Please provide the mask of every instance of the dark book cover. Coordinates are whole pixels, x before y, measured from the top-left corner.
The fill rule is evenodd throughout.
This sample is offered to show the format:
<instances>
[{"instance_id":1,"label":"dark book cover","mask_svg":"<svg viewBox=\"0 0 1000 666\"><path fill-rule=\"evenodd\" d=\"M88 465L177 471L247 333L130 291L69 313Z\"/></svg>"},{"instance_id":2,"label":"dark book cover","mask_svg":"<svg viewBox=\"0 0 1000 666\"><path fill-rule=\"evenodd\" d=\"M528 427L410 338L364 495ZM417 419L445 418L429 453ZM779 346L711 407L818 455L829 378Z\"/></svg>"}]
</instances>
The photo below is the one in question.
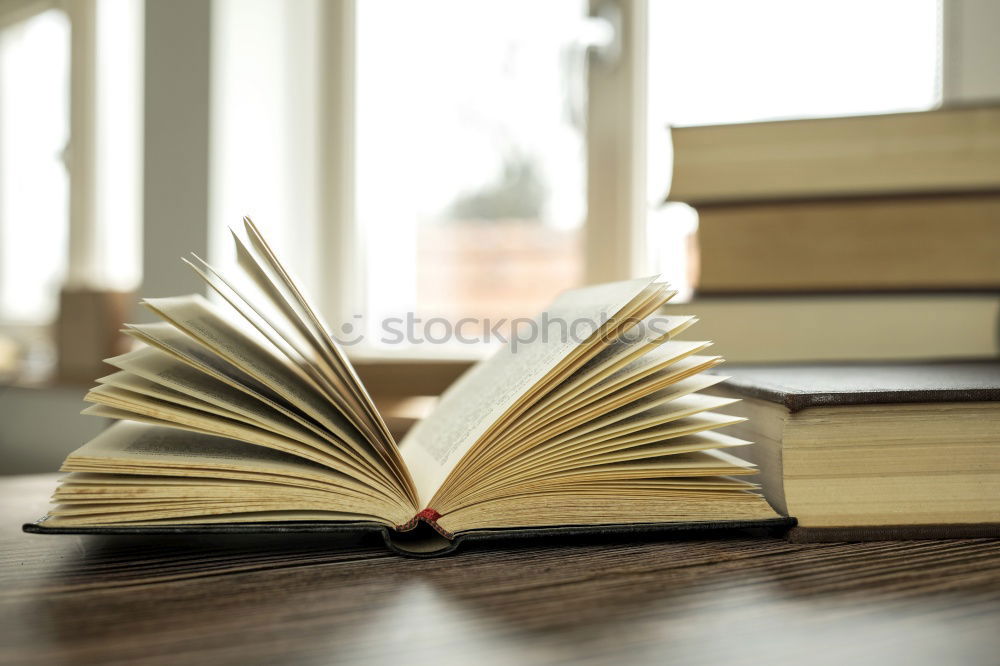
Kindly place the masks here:
<instances>
[{"instance_id":1,"label":"dark book cover","mask_svg":"<svg viewBox=\"0 0 1000 666\"><path fill-rule=\"evenodd\" d=\"M742 365L727 365L713 372L730 376L723 386L741 396L782 404L793 413L811 407L906 403L984 402L1000 400L1000 359L985 360L938 362L884 362Z\"/></svg>"},{"instance_id":2,"label":"dark book cover","mask_svg":"<svg viewBox=\"0 0 1000 666\"><path fill-rule=\"evenodd\" d=\"M415 521L410 530L395 530L374 522L335 522L313 521L250 523L224 523L148 526L122 524L113 526L64 528L44 526L44 519L22 526L25 532L40 534L140 535L198 534L328 533L362 537L372 536L382 541L389 550L403 556L421 558L435 557L452 553L465 544L486 544L499 547L529 538L550 542L573 537L591 537L624 541L654 537L658 535L721 536L754 530L783 535L796 521L791 518L772 518L758 520L702 521L667 523L639 523L469 530L445 537L424 520Z\"/></svg>"}]
</instances>

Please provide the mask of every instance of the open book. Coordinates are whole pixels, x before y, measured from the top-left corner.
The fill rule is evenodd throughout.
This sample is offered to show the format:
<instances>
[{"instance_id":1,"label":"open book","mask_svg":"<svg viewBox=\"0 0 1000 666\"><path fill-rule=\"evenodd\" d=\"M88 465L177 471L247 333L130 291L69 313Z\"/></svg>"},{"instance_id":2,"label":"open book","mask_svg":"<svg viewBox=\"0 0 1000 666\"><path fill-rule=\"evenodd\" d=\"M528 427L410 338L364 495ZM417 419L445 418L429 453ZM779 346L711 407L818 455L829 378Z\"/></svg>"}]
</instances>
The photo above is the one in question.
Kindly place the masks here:
<instances>
[{"instance_id":1,"label":"open book","mask_svg":"<svg viewBox=\"0 0 1000 666\"><path fill-rule=\"evenodd\" d=\"M460 539L542 528L569 531L784 524L748 479L756 468L729 452L748 443L716 430L742 420L715 412L733 401L700 393L723 378L702 373L722 360L704 353L710 343L675 340L695 318L656 315L673 292L651 277L567 291L535 322L534 335L503 348L459 379L440 399L434 411L397 444L340 346L253 224L245 218L243 230L233 233L239 270L228 277L193 255L188 263L221 298L216 303L197 295L147 299L143 303L163 321L127 326L127 333L141 343L135 350L107 361L120 371L102 378L87 396L89 413L119 422L68 456L50 515L25 528L36 532L143 532L379 529L392 547L419 554L452 549Z\"/></svg>"}]
</instances>

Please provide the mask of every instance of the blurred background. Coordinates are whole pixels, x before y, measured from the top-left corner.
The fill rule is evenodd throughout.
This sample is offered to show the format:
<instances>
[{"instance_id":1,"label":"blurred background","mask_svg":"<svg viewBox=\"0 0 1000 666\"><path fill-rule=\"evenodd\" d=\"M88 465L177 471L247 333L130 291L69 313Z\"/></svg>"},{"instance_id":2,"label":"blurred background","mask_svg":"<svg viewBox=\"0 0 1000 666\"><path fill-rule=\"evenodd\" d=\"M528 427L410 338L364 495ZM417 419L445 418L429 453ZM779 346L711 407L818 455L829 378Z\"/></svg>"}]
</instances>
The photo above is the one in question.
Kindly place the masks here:
<instances>
[{"instance_id":1,"label":"blurred background","mask_svg":"<svg viewBox=\"0 0 1000 666\"><path fill-rule=\"evenodd\" d=\"M0 473L53 471L67 454L107 424L78 414L86 385L111 370L98 361L126 348L118 328L138 317L137 298L203 290L178 258L191 250L226 266L228 228L247 214L259 224L333 323L356 322L368 335L349 350L379 402L394 410L412 396L433 396L489 349L480 344L387 345L376 335L380 320L409 313L448 320L531 316L566 287L661 272L680 291L672 310L701 317L688 336L716 341L715 351L736 362L996 356L1000 302L1000 105L1000 4L986 0L707 0L425 0L0 0Z\"/></svg>"}]
</instances>

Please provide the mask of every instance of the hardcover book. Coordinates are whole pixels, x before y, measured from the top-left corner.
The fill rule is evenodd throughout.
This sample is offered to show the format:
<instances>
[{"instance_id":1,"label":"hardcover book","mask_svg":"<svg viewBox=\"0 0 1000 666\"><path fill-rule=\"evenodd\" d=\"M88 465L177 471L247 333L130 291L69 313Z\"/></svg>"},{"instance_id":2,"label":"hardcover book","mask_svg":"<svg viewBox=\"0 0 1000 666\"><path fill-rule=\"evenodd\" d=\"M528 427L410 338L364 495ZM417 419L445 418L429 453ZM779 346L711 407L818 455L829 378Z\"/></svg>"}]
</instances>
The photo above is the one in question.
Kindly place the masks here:
<instances>
[{"instance_id":1,"label":"hardcover book","mask_svg":"<svg viewBox=\"0 0 1000 666\"><path fill-rule=\"evenodd\" d=\"M996 191L1000 185L1000 106L988 105L973 107L957 107L927 111L826 118L784 120L672 128L674 167L669 199L699 206L710 203L792 200L831 197Z\"/></svg>"},{"instance_id":2,"label":"hardcover book","mask_svg":"<svg viewBox=\"0 0 1000 666\"><path fill-rule=\"evenodd\" d=\"M699 294L723 294L959 290L996 292L1000 286L1000 191L971 194L928 194L888 197L860 197L705 205L698 206L699 277L697 287Z\"/></svg>"},{"instance_id":3,"label":"hardcover book","mask_svg":"<svg viewBox=\"0 0 1000 666\"><path fill-rule=\"evenodd\" d=\"M696 296L692 303L664 305L663 313L670 315L697 312L699 338L713 340L713 349L727 358L726 370L733 363L812 362L850 359L858 361L896 361L920 359L974 359L1000 356L1000 337L997 330L1000 319L1000 294L984 292L943 293L896 293L799 295L795 294L765 294L721 296Z\"/></svg>"},{"instance_id":4,"label":"hardcover book","mask_svg":"<svg viewBox=\"0 0 1000 666\"><path fill-rule=\"evenodd\" d=\"M1000 361L993 359L976 361L757 365L726 367L730 378L711 392L727 397L743 399L728 410L749 419L733 427L736 434L756 441L748 454L760 467L764 493L774 507L798 520L790 538L801 540L865 540L872 539L1000 536Z\"/></svg>"},{"instance_id":5,"label":"hardcover book","mask_svg":"<svg viewBox=\"0 0 1000 666\"><path fill-rule=\"evenodd\" d=\"M196 295L143 300L162 321L127 326L126 332L140 343L135 349L107 361L119 371L102 378L88 394L86 412L118 422L67 457L49 515L24 529L44 533L128 533L310 531L378 532L398 551L419 556L447 552L463 542L533 534L622 533L655 530L787 526L793 522L773 510L750 479L757 469L738 455L749 442L718 431L743 420L720 411L735 401L704 393L722 378L705 373L723 360L706 352L710 343L675 339L695 318L657 314L674 293L653 277L569 290L534 322L534 335L516 340L467 372L443 394L434 411L397 443L335 338L251 221L245 219L242 231L233 233L238 270L228 276L193 255L188 262L219 298L217 303Z\"/></svg>"}]
</instances>

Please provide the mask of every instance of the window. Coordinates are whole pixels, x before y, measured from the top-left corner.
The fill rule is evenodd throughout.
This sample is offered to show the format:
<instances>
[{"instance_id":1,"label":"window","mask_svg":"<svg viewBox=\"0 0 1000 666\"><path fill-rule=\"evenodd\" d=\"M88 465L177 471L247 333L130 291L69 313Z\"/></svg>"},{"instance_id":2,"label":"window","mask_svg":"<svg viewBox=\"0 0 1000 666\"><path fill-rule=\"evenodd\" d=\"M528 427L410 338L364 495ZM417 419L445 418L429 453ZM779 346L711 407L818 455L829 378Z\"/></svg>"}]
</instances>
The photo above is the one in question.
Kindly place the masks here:
<instances>
[{"instance_id":1,"label":"window","mask_svg":"<svg viewBox=\"0 0 1000 666\"><path fill-rule=\"evenodd\" d=\"M357 4L356 146L357 220L362 237L368 323L409 312L421 317L496 319L531 316L562 290L583 280L583 225L585 214L584 55L577 42L587 6L579 0L546 2L495 0L473 3L457 0L414 3L401 0Z\"/></svg>"},{"instance_id":2,"label":"window","mask_svg":"<svg viewBox=\"0 0 1000 666\"><path fill-rule=\"evenodd\" d=\"M46 323L55 315L57 293L64 276L68 246L68 178L63 159L69 132L69 65L70 27L66 14L57 10L50 10L0 29L0 323L21 325Z\"/></svg>"},{"instance_id":3,"label":"window","mask_svg":"<svg viewBox=\"0 0 1000 666\"><path fill-rule=\"evenodd\" d=\"M12 3L0 6L0 332L15 342L0 339L0 346L8 350L1 373L42 378L51 371L52 353L49 326L57 315L60 289L129 291L136 287L140 276L141 138L142 4L131 0L100 0L72 3Z\"/></svg>"},{"instance_id":4,"label":"window","mask_svg":"<svg viewBox=\"0 0 1000 666\"><path fill-rule=\"evenodd\" d=\"M941 103L941 63L942 19L939 0L823 1L772 0L768 2L657 0L649 3L648 93L650 158L668 163L649 172L669 174L670 148L666 126L736 123L766 120L927 110ZM674 203L649 209L645 259L651 272L661 272L680 290L680 299L691 296L688 244L697 228L697 214L687 205ZM670 176L664 174L660 192L666 192Z\"/></svg>"},{"instance_id":5,"label":"window","mask_svg":"<svg viewBox=\"0 0 1000 666\"><path fill-rule=\"evenodd\" d=\"M96 62L95 115L95 168L96 172L93 232L95 239L93 257L85 279L96 287L125 291L135 290L141 279L142 153L143 4L134 0L98 0L96 4L95 38Z\"/></svg>"},{"instance_id":6,"label":"window","mask_svg":"<svg viewBox=\"0 0 1000 666\"><path fill-rule=\"evenodd\" d=\"M671 224L660 204L669 182L669 123L688 124L929 108L940 100L940 6L935 0L746 3L667 0L625 2L460 0L341 2L258 0L215 0L210 18L213 77L211 89L211 234L249 213L259 221L314 292L356 284L361 306L354 310L369 321L413 311L420 316L508 318L532 314L563 287L661 270L683 287L686 236L694 223ZM141 4L130 0L96 0L94 206L85 234L93 248L69 247L80 231L66 213L71 189L62 163L71 112L69 25L78 2L9 23L0 21L0 307L0 321L48 322L66 273L66 257L86 256L82 273L102 286L128 289L138 276L139 175ZM343 96L351 103L350 146L342 151L347 173L330 174L329 126L343 121L323 103L339 62ZM332 207L322 194L336 177L350 184L350 226L359 242L335 244L328 234ZM323 54L333 42L324 16L338 11L352 46L350 57L336 60ZM616 55L604 64L586 54L603 45ZM354 266L332 258L346 249L355 259ZM336 299L319 294L328 311L336 314ZM603 16L596 24L587 14L599 4ZM606 210L595 210L594 200L616 202ZM622 236L622 249L605 243ZM599 272L593 266L614 254Z\"/></svg>"},{"instance_id":7,"label":"window","mask_svg":"<svg viewBox=\"0 0 1000 666\"><path fill-rule=\"evenodd\" d=\"M212 9L211 118L210 259L222 268L232 261L229 227L237 225L243 216L250 216L264 231L311 294L321 288L317 268L326 259L316 240L316 207L312 202L316 194L318 140L317 109L318 72L316 4L270 0L215 0Z\"/></svg>"},{"instance_id":8,"label":"window","mask_svg":"<svg viewBox=\"0 0 1000 666\"><path fill-rule=\"evenodd\" d=\"M651 104L662 118L676 125L690 125L925 110L941 102L941 9L939 0L851 0L808 2L781 0L749 3L732 0L689 2L682 0L658 0L650 3L650 50Z\"/></svg>"},{"instance_id":9,"label":"window","mask_svg":"<svg viewBox=\"0 0 1000 666\"><path fill-rule=\"evenodd\" d=\"M51 8L0 29L0 265L0 323L35 326L49 323L56 313L58 291L66 281L78 286L128 290L136 288L140 275L141 151L141 4L127 0L99 0L87 25L93 29L93 66L71 67L71 24L74 14ZM71 185L67 165L74 147L69 145L71 114L81 113L91 141L78 140L75 151L87 153L81 163L92 174L86 208L75 221L71 219ZM93 94L80 94L76 103L71 96L71 76L83 76L72 85L91 88Z\"/></svg>"}]
</instances>

